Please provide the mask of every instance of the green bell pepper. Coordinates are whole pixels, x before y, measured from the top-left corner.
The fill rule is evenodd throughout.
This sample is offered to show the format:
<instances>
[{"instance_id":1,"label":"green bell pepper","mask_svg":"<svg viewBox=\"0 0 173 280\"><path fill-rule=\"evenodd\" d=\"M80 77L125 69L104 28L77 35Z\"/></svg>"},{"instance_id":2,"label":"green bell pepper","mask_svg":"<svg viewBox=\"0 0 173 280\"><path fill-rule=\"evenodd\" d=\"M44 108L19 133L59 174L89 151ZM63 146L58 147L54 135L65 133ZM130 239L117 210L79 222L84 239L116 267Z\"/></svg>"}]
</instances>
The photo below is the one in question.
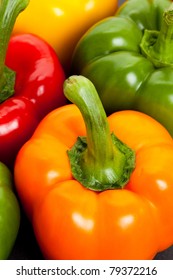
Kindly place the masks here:
<instances>
[{"instance_id":1,"label":"green bell pepper","mask_svg":"<svg viewBox=\"0 0 173 280\"><path fill-rule=\"evenodd\" d=\"M18 201L13 191L13 178L11 173L8 168L4 164L0 162L0 260L4 260L8 258L10 254L16 239L18 233L20 222L20 210Z\"/></svg>"},{"instance_id":2,"label":"green bell pepper","mask_svg":"<svg viewBox=\"0 0 173 280\"><path fill-rule=\"evenodd\" d=\"M72 74L83 75L92 81L98 92L107 114L110 114L115 111L122 110L131 109L143 112L153 117L165 126L172 136L173 134L173 3L169 0L128 0L120 6L115 16L104 19L93 26L85 33L78 43L74 51L71 70Z\"/></svg>"}]
</instances>

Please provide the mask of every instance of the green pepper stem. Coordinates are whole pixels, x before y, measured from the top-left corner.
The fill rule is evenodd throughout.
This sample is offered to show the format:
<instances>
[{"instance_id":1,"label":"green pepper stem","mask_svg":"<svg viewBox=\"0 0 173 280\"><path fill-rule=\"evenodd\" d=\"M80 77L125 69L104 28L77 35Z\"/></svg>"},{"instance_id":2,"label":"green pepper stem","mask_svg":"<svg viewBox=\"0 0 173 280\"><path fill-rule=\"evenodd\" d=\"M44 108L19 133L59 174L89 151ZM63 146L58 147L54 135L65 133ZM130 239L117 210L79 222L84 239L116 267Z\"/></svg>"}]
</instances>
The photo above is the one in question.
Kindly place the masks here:
<instances>
[{"instance_id":1,"label":"green pepper stem","mask_svg":"<svg viewBox=\"0 0 173 280\"><path fill-rule=\"evenodd\" d=\"M1 49L0 56L0 102L4 101L6 99L11 95L14 90L14 75L10 70L5 67L5 61L8 45L11 35L16 19L20 12L24 10L27 6L29 2L29 0L2 0L0 3L0 51ZM13 80L10 84L11 79ZM10 78L9 80L9 76L10 74Z\"/></svg>"},{"instance_id":2,"label":"green pepper stem","mask_svg":"<svg viewBox=\"0 0 173 280\"><path fill-rule=\"evenodd\" d=\"M107 189L122 188L127 182L134 167L135 156L133 151L119 140L114 134L111 134L107 119L107 117L102 104L95 88L91 81L82 76L71 76L64 82L64 93L67 98L78 107L81 112L85 123L87 134L86 138L84 137L79 137L76 143L68 153L70 161L72 173L75 179L79 181L86 187L90 189L99 191Z\"/></svg>"},{"instance_id":3,"label":"green pepper stem","mask_svg":"<svg viewBox=\"0 0 173 280\"><path fill-rule=\"evenodd\" d=\"M160 31L149 30L145 30L144 35L141 42L141 50L144 55L153 63L156 68L167 66L172 66L173 64L173 4L172 2L170 6L163 14L163 18L162 22L161 29Z\"/></svg>"}]
</instances>

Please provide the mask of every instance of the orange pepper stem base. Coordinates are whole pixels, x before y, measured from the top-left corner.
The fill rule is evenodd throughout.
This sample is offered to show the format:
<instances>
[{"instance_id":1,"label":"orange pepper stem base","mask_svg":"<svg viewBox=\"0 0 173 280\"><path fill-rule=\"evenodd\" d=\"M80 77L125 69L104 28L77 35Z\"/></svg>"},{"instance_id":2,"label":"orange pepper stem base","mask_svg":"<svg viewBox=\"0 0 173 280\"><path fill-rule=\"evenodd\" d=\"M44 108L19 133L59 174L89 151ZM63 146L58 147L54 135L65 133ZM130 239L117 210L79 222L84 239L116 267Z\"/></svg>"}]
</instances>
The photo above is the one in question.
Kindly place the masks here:
<instances>
[{"instance_id":1,"label":"orange pepper stem base","mask_svg":"<svg viewBox=\"0 0 173 280\"><path fill-rule=\"evenodd\" d=\"M111 134L107 120L107 117L102 104L95 88L91 81L82 76L71 76L64 83L64 95L79 108L83 117L86 126L87 136L78 138L76 143L68 152L68 154L71 166L71 170L74 178L87 188L97 191L101 191L109 189L122 188L128 181L135 165L135 152L123 143L113 134Z\"/></svg>"}]
</instances>

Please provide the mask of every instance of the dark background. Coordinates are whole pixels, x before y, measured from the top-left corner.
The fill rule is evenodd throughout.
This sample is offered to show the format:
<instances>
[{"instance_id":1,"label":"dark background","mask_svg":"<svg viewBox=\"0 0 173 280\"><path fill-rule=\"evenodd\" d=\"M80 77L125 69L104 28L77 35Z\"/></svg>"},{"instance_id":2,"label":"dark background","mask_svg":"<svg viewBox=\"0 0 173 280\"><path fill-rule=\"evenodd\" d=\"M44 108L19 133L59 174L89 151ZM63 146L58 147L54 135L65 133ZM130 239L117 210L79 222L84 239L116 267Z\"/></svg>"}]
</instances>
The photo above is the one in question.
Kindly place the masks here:
<instances>
[{"instance_id":1,"label":"dark background","mask_svg":"<svg viewBox=\"0 0 173 280\"><path fill-rule=\"evenodd\" d=\"M42 260L43 258L36 241L34 235L31 224L30 223L24 213L22 211L21 218L21 224L18 236L14 247L10 257L9 259L14 260L14 259L19 260ZM155 259L158 260L173 260L173 246L168 249L156 255ZM119 0L119 5L121 5L124 1L125 0Z\"/></svg>"}]
</instances>

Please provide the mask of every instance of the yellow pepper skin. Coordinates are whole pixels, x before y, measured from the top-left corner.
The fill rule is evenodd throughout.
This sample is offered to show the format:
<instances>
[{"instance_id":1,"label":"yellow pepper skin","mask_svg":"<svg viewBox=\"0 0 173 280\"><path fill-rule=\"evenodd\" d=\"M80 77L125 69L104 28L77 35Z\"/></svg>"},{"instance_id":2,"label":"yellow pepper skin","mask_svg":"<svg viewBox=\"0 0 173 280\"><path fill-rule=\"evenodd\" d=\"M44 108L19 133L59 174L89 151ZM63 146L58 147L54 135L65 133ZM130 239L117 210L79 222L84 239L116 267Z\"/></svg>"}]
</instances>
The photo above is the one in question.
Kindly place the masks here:
<instances>
[{"instance_id":1,"label":"yellow pepper skin","mask_svg":"<svg viewBox=\"0 0 173 280\"><path fill-rule=\"evenodd\" d=\"M67 0L59 1L61 0L30 0L28 7L21 13L16 22L13 30L13 34L28 33L33 33L40 36L48 42L55 50L63 66L67 69L69 69L69 66L74 47L80 38L85 32L88 28L98 21L104 18L115 14L118 4L118 0L75 0L71 1Z\"/></svg>"}]
</instances>

